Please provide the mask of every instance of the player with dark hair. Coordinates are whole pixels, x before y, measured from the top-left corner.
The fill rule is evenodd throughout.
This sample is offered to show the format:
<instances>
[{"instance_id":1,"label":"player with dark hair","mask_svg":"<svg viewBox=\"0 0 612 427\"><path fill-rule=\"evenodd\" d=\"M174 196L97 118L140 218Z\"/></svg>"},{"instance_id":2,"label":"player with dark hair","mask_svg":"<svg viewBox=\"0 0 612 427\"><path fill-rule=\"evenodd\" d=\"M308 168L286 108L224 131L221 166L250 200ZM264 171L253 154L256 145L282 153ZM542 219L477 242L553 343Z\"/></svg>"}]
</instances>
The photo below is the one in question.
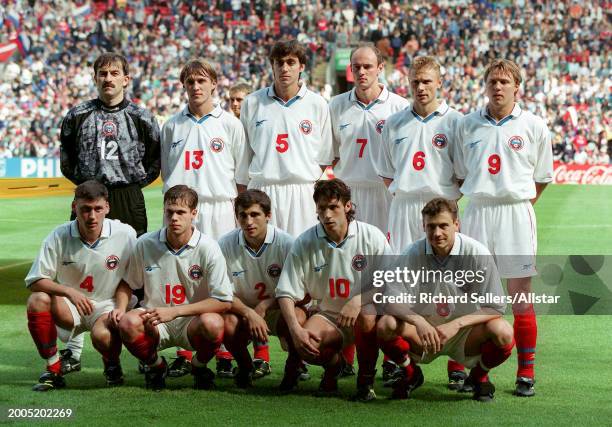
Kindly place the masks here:
<instances>
[{"instance_id":1,"label":"player with dark hair","mask_svg":"<svg viewBox=\"0 0 612 427\"><path fill-rule=\"evenodd\" d=\"M125 95L130 81L128 62L125 57L116 53L103 53L93 63L93 77L98 93L98 98L82 103L69 110L61 123L60 144L60 162L62 174L76 185L94 179L108 187L110 210L107 217L131 225L139 236L147 231L147 218L144 198L141 188L147 186L158 177L160 170L160 138L158 125L152 113L130 101ZM62 371L66 373L81 370L80 356L83 344L83 337L78 335L69 341L67 350L62 350ZM73 211L71 219L77 217Z\"/></svg>"},{"instance_id":2,"label":"player with dark hair","mask_svg":"<svg viewBox=\"0 0 612 427\"><path fill-rule=\"evenodd\" d=\"M491 254L481 243L458 232L459 226L456 201L437 198L427 203L422 210L423 225L426 237L413 243L401 253L400 264L414 271L441 272L473 272L474 280L462 282L458 279L447 281L447 274L437 279L433 275L419 281L403 285L387 282L385 289L389 296L412 294L415 303L388 303L383 307L386 314L377 321L377 333L381 350L403 368L402 376L393 384L392 398L405 399L424 382L423 375L418 363L429 363L441 355L446 355L471 368L469 379L474 386L474 399L485 403L494 399L495 388L488 378L489 370L501 364L510 356L513 345L512 327L502 318L506 303L488 302L480 304L472 301L476 298L487 297L487 301L495 301L502 296L502 285ZM455 297L457 302L445 302L442 297ZM427 297L436 296L436 302L429 302ZM460 302L462 297L466 297L466 302Z\"/></svg>"},{"instance_id":3,"label":"player with dark hair","mask_svg":"<svg viewBox=\"0 0 612 427\"><path fill-rule=\"evenodd\" d=\"M76 215L75 220L57 227L45 240L25 280L27 286L32 292L27 303L28 328L41 356L47 363L47 369L32 390L47 391L65 386L56 344L58 336L64 342L75 335L90 331L93 345L102 355L104 363L104 374L108 385L119 385L123 383L123 376L120 364L121 341L117 327L128 306L130 295L129 287L121 279L127 267L130 254L136 240L136 234L133 228L116 220L106 219L109 209L107 188L102 184L91 180L76 186L72 208Z\"/></svg>"},{"instance_id":4,"label":"player with dark hair","mask_svg":"<svg viewBox=\"0 0 612 427\"><path fill-rule=\"evenodd\" d=\"M283 341L290 339L288 331L280 313L274 294L287 254L290 250L294 240L289 234L268 223L271 215L271 202L267 195L259 190L251 189L238 195L234 203L236 218L240 228L228 233L218 241L227 263L228 274L234 284L234 296L231 312L224 313L225 327L225 342L227 347L235 357L238 364L238 370L235 380L239 387L248 387L251 383L251 377L256 379L271 373L268 345L268 337L270 333L278 336ZM295 307L296 316L302 324L306 319L306 312L302 307ZM251 339L254 343L255 354L253 361L246 347Z\"/></svg>"},{"instance_id":5,"label":"player with dark hair","mask_svg":"<svg viewBox=\"0 0 612 427\"><path fill-rule=\"evenodd\" d=\"M146 387L155 390L164 389L168 366L164 358L158 355L158 351L173 346L197 351L192 360L192 371L195 389L212 389L214 373L205 366L213 356L223 340L223 319L221 314L230 308L232 299L231 285L227 277L225 260L217 243L211 238L200 232L191 222L197 216L198 196L194 190L184 185L177 185L167 190L164 196L164 214L167 225L160 230L149 233L139 239L130 259L130 266L124 279L132 289L144 288L144 299L141 308L131 311L122 318L119 326L123 342L128 350L148 367L145 373Z\"/></svg>"},{"instance_id":6,"label":"player with dark hair","mask_svg":"<svg viewBox=\"0 0 612 427\"><path fill-rule=\"evenodd\" d=\"M323 394L337 393L337 379L341 366L341 350L356 340L359 367L356 400L370 401L376 397L373 388L376 360L378 353L376 342L376 316L361 311L361 276L368 263L366 256L387 254L391 253L384 234L375 226L354 220L355 212L352 205L350 188L339 179L316 182L314 197L320 223L298 236L288 256L275 293L292 338L289 347L290 359L303 358L306 362L325 366L325 373L318 390ZM301 300L307 295L318 302L317 310L302 326L295 314L295 303ZM297 384L297 371L287 369L280 387L285 390L292 390Z\"/></svg>"},{"instance_id":7,"label":"player with dark hair","mask_svg":"<svg viewBox=\"0 0 612 427\"><path fill-rule=\"evenodd\" d=\"M252 154L249 170L249 188L262 189L272 200L272 224L296 236L316 223L315 208L312 199L313 183L320 178L322 172L333 160L328 104L321 96L307 89L306 84L299 78L306 65L305 47L295 40L286 40L275 43L269 55L275 81L271 86L257 91L246 97L242 105L240 119L244 126Z\"/></svg>"},{"instance_id":8,"label":"player with dark hair","mask_svg":"<svg viewBox=\"0 0 612 427\"><path fill-rule=\"evenodd\" d=\"M484 76L486 93L488 100L486 107L471 113L462 121L459 136L460 141L456 165L457 177L462 180L461 192L470 198L470 202L466 208L462 225L463 232L483 243L494 254L502 278L507 278L508 293L513 296L519 294L525 295L531 293L531 277L536 275L537 232L534 205L548 184L552 181L553 161L550 132L544 120L521 108L516 99L522 79L518 65L507 59L496 59L487 66ZM529 397L535 395L535 353L537 337L537 325L535 312L532 304L518 303L513 305L515 339L517 344L518 362L515 396Z\"/></svg>"}]
</instances>

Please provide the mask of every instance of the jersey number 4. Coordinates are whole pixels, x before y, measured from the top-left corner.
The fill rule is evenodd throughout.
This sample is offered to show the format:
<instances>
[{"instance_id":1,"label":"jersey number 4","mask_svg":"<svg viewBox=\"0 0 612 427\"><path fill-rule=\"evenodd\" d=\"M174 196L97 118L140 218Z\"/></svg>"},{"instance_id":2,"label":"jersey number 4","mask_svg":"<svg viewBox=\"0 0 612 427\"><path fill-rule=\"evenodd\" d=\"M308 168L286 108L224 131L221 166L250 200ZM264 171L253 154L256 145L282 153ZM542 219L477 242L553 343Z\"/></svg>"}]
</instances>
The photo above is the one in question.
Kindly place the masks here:
<instances>
[{"instance_id":1,"label":"jersey number 4","mask_svg":"<svg viewBox=\"0 0 612 427\"><path fill-rule=\"evenodd\" d=\"M329 278L329 290L331 298L336 298L336 296L340 298L347 298L350 294L350 280L343 278L333 279L335 278Z\"/></svg>"},{"instance_id":2,"label":"jersey number 4","mask_svg":"<svg viewBox=\"0 0 612 427\"><path fill-rule=\"evenodd\" d=\"M93 276L88 276L80 283L79 287L82 289L84 289L89 292L93 292L94 288L93 280Z\"/></svg>"}]
</instances>

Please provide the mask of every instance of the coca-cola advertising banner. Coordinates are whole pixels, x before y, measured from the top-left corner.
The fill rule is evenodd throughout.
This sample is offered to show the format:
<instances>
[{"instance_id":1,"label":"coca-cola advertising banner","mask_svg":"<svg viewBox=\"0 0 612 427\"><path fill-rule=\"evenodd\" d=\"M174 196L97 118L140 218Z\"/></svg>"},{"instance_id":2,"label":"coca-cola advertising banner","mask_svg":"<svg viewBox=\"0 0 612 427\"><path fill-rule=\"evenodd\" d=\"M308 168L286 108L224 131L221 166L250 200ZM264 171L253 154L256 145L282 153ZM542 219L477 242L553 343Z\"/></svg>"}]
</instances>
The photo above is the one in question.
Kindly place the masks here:
<instances>
[{"instance_id":1,"label":"coca-cola advertising banner","mask_svg":"<svg viewBox=\"0 0 612 427\"><path fill-rule=\"evenodd\" d=\"M570 163L554 162L553 182L556 184L587 184L608 185L612 185L612 165L594 164L580 164Z\"/></svg>"}]
</instances>

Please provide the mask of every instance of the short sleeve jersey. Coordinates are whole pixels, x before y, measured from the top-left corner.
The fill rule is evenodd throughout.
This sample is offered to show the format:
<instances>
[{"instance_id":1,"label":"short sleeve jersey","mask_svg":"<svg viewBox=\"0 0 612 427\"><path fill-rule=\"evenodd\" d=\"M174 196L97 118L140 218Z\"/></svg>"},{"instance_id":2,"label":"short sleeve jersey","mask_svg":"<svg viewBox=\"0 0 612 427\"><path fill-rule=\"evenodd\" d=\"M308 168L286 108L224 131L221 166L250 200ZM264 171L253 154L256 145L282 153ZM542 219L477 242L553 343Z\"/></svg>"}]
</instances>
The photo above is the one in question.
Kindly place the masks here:
<instances>
[{"instance_id":1,"label":"short sleeve jersey","mask_svg":"<svg viewBox=\"0 0 612 427\"><path fill-rule=\"evenodd\" d=\"M361 274L367 268L367 255L390 255L391 250L383 233L376 226L352 220L349 224L348 236L338 245L328 238L321 223L312 227L298 237L289 253L276 290L276 298L287 297L297 301L301 300L308 294L315 300L319 300L321 309L339 313L348 300L361 292Z\"/></svg>"},{"instance_id":2,"label":"short sleeve jersey","mask_svg":"<svg viewBox=\"0 0 612 427\"><path fill-rule=\"evenodd\" d=\"M457 177L464 180L460 191L471 198L484 198L510 200L527 200L536 197L535 183L548 183L552 181L553 161L550 133L544 121L530 112L521 109L516 103L511 114L498 122L488 115L486 108L471 113L464 118L460 127L458 158L456 164Z\"/></svg>"},{"instance_id":3,"label":"short sleeve jersey","mask_svg":"<svg viewBox=\"0 0 612 427\"><path fill-rule=\"evenodd\" d=\"M38 255L25 279L26 285L30 286L35 282L44 278L80 291L91 300L100 301L113 298L118 284L124 275L129 264L130 255L136 242L136 232L132 227L119 221L105 218L100 237L91 245L82 240L78 227L77 219L59 226L45 239Z\"/></svg>"},{"instance_id":4,"label":"short sleeve jersey","mask_svg":"<svg viewBox=\"0 0 612 427\"><path fill-rule=\"evenodd\" d=\"M261 301L270 298L274 298L275 292L285 261L286 257L290 250L294 240L292 236L276 227L268 224L265 241L257 252L250 248L245 240L243 231L239 229L233 230L220 238L219 244L226 259L229 277L233 284L234 294L247 306L253 308Z\"/></svg>"},{"instance_id":5,"label":"short sleeve jersey","mask_svg":"<svg viewBox=\"0 0 612 427\"><path fill-rule=\"evenodd\" d=\"M198 120L190 113L188 107L172 117L163 127L161 135L162 153L162 178L164 182L163 192L178 184L185 184L196 190L201 199L230 200L237 196L236 184L246 185L248 181L248 167L249 155L242 125L238 119L216 106L213 111Z\"/></svg>"},{"instance_id":6,"label":"short sleeve jersey","mask_svg":"<svg viewBox=\"0 0 612 427\"><path fill-rule=\"evenodd\" d=\"M453 164L457 147L457 128L462 116L443 101L435 112L422 119L413 109L405 109L389 117L383 129L382 140L382 149L376 167L379 175L394 180L388 190L396 194L414 196L429 194L450 199L458 199L460 195L454 175Z\"/></svg>"},{"instance_id":7,"label":"short sleeve jersey","mask_svg":"<svg viewBox=\"0 0 612 427\"><path fill-rule=\"evenodd\" d=\"M247 96L242 104L240 119L242 121L253 156L249 168L249 175L252 180L267 184L290 183L307 183L316 181L321 175L320 165L330 165L333 160L331 129L327 102L319 95L307 89L303 82L296 96L285 102L274 93L274 86L261 89Z\"/></svg>"},{"instance_id":8,"label":"short sleeve jersey","mask_svg":"<svg viewBox=\"0 0 612 427\"><path fill-rule=\"evenodd\" d=\"M383 182L376 172L374 165L381 149L383 128L386 120L391 115L408 107L409 102L400 96L388 91L384 85L379 97L367 105L359 101L354 90L335 96L329 104L333 139L334 156L340 159L334 170L335 176L350 184L374 184Z\"/></svg>"},{"instance_id":9,"label":"short sleeve jersey","mask_svg":"<svg viewBox=\"0 0 612 427\"><path fill-rule=\"evenodd\" d=\"M139 238L130 260L131 264L124 278L133 290L144 288L144 297L143 306L148 308L184 305L198 302L210 297L223 301L232 302L232 289L229 281L224 257L216 241L194 229L192 237L186 245L176 251L167 244L166 227L160 230L148 233Z\"/></svg>"}]
</instances>

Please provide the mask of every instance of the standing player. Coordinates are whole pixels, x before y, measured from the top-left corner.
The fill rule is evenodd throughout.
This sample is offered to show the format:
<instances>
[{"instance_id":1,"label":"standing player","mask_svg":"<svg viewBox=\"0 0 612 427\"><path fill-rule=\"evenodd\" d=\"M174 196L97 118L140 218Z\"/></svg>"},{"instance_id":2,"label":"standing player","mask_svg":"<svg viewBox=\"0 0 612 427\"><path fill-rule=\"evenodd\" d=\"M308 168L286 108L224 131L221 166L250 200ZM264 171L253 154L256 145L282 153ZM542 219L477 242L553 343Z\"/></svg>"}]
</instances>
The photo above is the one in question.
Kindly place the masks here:
<instances>
[{"instance_id":1,"label":"standing player","mask_svg":"<svg viewBox=\"0 0 612 427\"><path fill-rule=\"evenodd\" d=\"M307 89L306 84L299 80L306 63L305 48L295 40L278 41L271 50L269 57L273 70L274 82L272 86L256 91L244 100L241 111L241 118L253 155L249 168L250 188L260 189L268 194L272 203L272 223L295 237L317 222L312 197L313 183L320 178L322 171L332 163L333 158L328 105L321 96Z\"/></svg>"},{"instance_id":2,"label":"standing player","mask_svg":"<svg viewBox=\"0 0 612 427\"><path fill-rule=\"evenodd\" d=\"M413 271L426 271L428 276L424 280L404 286L387 283L386 290L395 295L410 293L417 301L413 304L397 303L385 305L387 314L378 320L377 327L380 348L399 365L403 367L403 374L393 386L392 398L407 399L411 392L423 383L423 374L417 363L429 363L441 355L448 355L471 368L470 379L474 386L474 399L485 403L494 399L495 388L488 379L488 371L504 362L511 354L513 343L512 328L502 317L506 303L489 302L481 304L471 302L475 298L496 301L503 297L501 282L490 253L481 243L458 232L457 206L455 202L437 198L426 204L422 211L423 226L427 237L416 241L402 252L401 263ZM448 273L457 273L454 280L447 283ZM444 280L435 279L435 274L444 272ZM443 297L456 298L456 302L444 302ZM436 303L424 301L432 297L438 298ZM458 302L463 298L470 302Z\"/></svg>"},{"instance_id":3,"label":"standing player","mask_svg":"<svg viewBox=\"0 0 612 427\"><path fill-rule=\"evenodd\" d=\"M230 109L236 118L240 119L240 114L242 103L246 97L246 96L250 94L252 90L250 86L246 83L241 82L234 85L230 87L229 91Z\"/></svg>"},{"instance_id":4,"label":"standing player","mask_svg":"<svg viewBox=\"0 0 612 427\"><path fill-rule=\"evenodd\" d=\"M192 222L197 216L198 197L195 191L184 185L177 185L167 190L164 196L164 216L168 225L160 230L149 233L139 239L130 259L130 266L124 278L132 289L144 288L143 307L132 311L123 316L119 325L122 340L128 350L148 367L145 373L146 387L155 390L164 389L168 367L164 358L158 355L158 351L175 345L197 352L192 361L192 371L195 389L210 389L214 387L214 373L205 366L223 341L223 319L220 314L230 308L232 299L231 285L227 277L226 264L218 244L193 226Z\"/></svg>"},{"instance_id":5,"label":"standing player","mask_svg":"<svg viewBox=\"0 0 612 427\"><path fill-rule=\"evenodd\" d=\"M181 71L180 80L187 92L188 104L183 110L172 117L163 127L161 135L162 157L162 178L164 182L163 192L178 184L185 184L197 191L199 200L198 215L195 224L201 232L215 239L235 228L232 203L238 192L246 189L248 178L248 147L245 140L243 127L239 120L213 103L213 94L217 85L217 75L213 67L203 59L195 59L188 62Z\"/></svg>"},{"instance_id":6,"label":"standing player","mask_svg":"<svg viewBox=\"0 0 612 427\"><path fill-rule=\"evenodd\" d=\"M242 387L250 386L251 374L256 379L271 373L268 345L268 331L286 340L290 339L286 326L283 321L274 294L287 254L290 250L294 239L287 233L268 223L271 215L271 205L269 197L263 191L252 189L240 194L235 201L235 214L240 227L224 236L218 241L227 263L228 273L232 280L234 287L234 296L231 313L224 314L225 324L225 343L238 362L237 384ZM296 306L296 316L302 325L306 319L306 312L301 308ZM254 360L251 360L247 347L249 340L253 340L255 348Z\"/></svg>"},{"instance_id":7,"label":"standing player","mask_svg":"<svg viewBox=\"0 0 612 427\"><path fill-rule=\"evenodd\" d=\"M485 244L495 256L501 276L508 279L507 286L509 295L526 294L531 291L531 277L536 275L535 257L537 250L536 219L533 207L548 183L552 181L553 166L550 133L544 120L521 108L515 101L522 80L519 67L513 62L505 59L496 59L486 68L484 77L488 102L486 107L465 117L459 134L460 147L456 168L458 178L464 180L460 191L471 199L466 209L462 226L463 232ZM518 366L515 395L527 397L534 395L534 371L537 330L536 316L532 304L522 303L513 305L514 329L518 355Z\"/></svg>"},{"instance_id":8,"label":"standing player","mask_svg":"<svg viewBox=\"0 0 612 427\"><path fill-rule=\"evenodd\" d=\"M65 386L56 344L58 335L64 342L74 335L90 330L93 346L103 355L104 373L108 385L119 385L123 383L123 376L120 364L121 341L116 327L126 310L130 297L129 287L121 280L128 264L129 257L136 240L136 234L133 228L116 220L106 219L109 209L107 188L97 181L87 181L77 186L72 207L77 216L75 220L57 227L46 239L25 280L32 293L27 302L28 327L41 357L47 360L47 370L32 389L38 391L47 391Z\"/></svg>"},{"instance_id":9,"label":"standing player","mask_svg":"<svg viewBox=\"0 0 612 427\"><path fill-rule=\"evenodd\" d=\"M422 224L419 219L421 210L428 201L436 197L457 200L460 196L453 169L454 152L456 148L456 129L462 115L437 98L441 86L440 65L432 56L415 57L409 75L414 108L401 111L388 118L383 130L382 154L378 157L377 170L394 196L389 211L389 229L390 243L395 253L399 253L409 244L423 236Z\"/></svg>"},{"instance_id":10,"label":"standing player","mask_svg":"<svg viewBox=\"0 0 612 427\"><path fill-rule=\"evenodd\" d=\"M152 113L128 100L125 95L130 79L128 63L122 55L115 53L104 53L97 58L93 65L93 77L98 93L98 98L78 105L70 110L62 121L60 139L60 158L62 175L77 185L93 178L108 187L110 211L108 217L131 225L139 236L147 231L147 218L144 198L141 189L155 180L160 173L160 155L159 128ZM62 350L62 372L67 373L81 370L80 358L84 337L78 335L69 341L67 350ZM73 211L71 219L76 218Z\"/></svg>"},{"instance_id":11,"label":"standing player","mask_svg":"<svg viewBox=\"0 0 612 427\"><path fill-rule=\"evenodd\" d=\"M289 346L290 358L296 353L309 363L325 366L324 376L320 384L319 391L325 394L337 392L337 379L341 366L340 351L355 340L359 365L356 399L366 401L375 399L373 385L378 348L376 344L376 316L361 312L360 280L368 261L367 256L390 254L390 249L383 233L375 226L353 220L354 214L350 188L339 179L316 182L314 194L319 223L298 237L290 251L276 291L277 298L292 338ZM312 315L302 327L295 313L296 302L302 300L306 294L319 301L320 310ZM292 390L297 384L297 372L286 371L281 387L286 390Z\"/></svg>"},{"instance_id":12,"label":"standing player","mask_svg":"<svg viewBox=\"0 0 612 427\"><path fill-rule=\"evenodd\" d=\"M337 163L334 168L334 175L350 185L353 203L357 206L356 219L377 226L383 233L387 232L388 209L391 201L391 196L382 179L377 173L374 166L375 160L381 149L382 140L381 135L386 119L393 114L408 107L408 101L396 94L389 92L385 86L379 83L379 77L384 69L384 60L380 51L370 42L354 49L351 55L351 68L357 84L351 91L335 96L329 104L333 139L334 153Z\"/></svg>"}]
</instances>

